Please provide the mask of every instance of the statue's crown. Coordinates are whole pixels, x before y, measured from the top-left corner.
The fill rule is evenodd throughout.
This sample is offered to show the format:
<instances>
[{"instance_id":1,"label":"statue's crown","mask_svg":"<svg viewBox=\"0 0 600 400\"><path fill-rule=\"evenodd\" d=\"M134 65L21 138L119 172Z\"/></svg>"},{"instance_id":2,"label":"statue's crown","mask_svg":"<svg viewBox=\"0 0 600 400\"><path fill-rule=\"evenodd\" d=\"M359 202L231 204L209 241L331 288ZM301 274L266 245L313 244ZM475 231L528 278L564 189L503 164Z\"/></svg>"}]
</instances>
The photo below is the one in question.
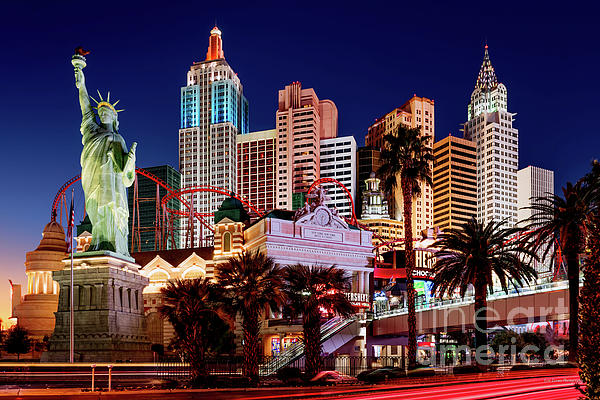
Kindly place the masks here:
<instances>
[{"instance_id":1,"label":"statue's crown","mask_svg":"<svg viewBox=\"0 0 600 400\"><path fill-rule=\"evenodd\" d=\"M114 106L118 104L120 100L118 100L112 104L110 102L110 92L108 92L106 101L104 100L102 96L99 91L100 90L97 90L100 101L98 101L92 97L90 96L91 99L95 101L97 105L95 108L98 110L102 107L106 107L112 110L115 114L125 110L121 109L117 110Z\"/></svg>"}]
</instances>

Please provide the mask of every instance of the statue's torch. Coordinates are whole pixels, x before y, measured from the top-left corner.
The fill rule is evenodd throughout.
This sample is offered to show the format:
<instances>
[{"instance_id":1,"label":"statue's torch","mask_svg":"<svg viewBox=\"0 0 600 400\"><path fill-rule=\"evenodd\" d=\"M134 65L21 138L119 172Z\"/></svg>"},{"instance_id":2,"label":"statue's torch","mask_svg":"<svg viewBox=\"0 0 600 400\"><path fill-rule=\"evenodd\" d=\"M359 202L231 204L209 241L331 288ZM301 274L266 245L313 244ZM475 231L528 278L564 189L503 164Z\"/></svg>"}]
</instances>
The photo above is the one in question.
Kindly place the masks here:
<instances>
[{"instance_id":1,"label":"statue's torch","mask_svg":"<svg viewBox=\"0 0 600 400\"><path fill-rule=\"evenodd\" d=\"M77 54L76 54L72 56L72 65L76 68L82 69L86 67L86 60L84 56Z\"/></svg>"},{"instance_id":2,"label":"statue's torch","mask_svg":"<svg viewBox=\"0 0 600 400\"><path fill-rule=\"evenodd\" d=\"M89 54L89 51L85 51L82 47L78 47L75 49L75 53L72 57L72 65L76 68L82 69L86 67L86 60L85 55Z\"/></svg>"}]
</instances>

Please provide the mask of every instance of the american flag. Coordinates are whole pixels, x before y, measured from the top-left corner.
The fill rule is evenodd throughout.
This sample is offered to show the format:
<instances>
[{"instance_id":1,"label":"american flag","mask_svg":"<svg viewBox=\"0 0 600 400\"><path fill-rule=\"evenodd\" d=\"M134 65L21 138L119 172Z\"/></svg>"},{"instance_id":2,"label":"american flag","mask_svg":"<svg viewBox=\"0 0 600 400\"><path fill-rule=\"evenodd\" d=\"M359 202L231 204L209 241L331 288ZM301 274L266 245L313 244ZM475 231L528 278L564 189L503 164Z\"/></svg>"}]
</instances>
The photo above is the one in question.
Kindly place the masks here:
<instances>
[{"instance_id":1,"label":"american flag","mask_svg":"<svg viewBox=\"0 0 600 400\"><path fill-rule=\"evenodd\" d=\"M68 242L68 252L70 253L72 252L73 234L74 219L75 215L74 204L74 196L72 192L72 196L69 215L68 226L67 238Z\"/></svg>"}]
</instances>

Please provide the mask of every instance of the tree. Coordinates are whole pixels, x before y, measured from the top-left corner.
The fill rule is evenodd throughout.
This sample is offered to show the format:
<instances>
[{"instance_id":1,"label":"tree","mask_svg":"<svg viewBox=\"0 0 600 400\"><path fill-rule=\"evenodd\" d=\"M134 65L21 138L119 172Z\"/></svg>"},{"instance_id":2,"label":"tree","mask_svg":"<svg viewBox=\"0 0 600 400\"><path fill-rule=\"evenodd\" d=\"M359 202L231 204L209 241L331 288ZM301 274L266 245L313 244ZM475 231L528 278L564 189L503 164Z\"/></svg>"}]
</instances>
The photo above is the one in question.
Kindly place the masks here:
<instances>
[{"instance_id":1,"label":"tree","mask_svg":"<svg viewBox=\"0 0 600 400\"><path fill-rule=\"evenodd\" d=\"M17 354L17 359L19 360L21 354L25 354L29 352L31 348L32 344L32 340L29 338L29 334L27 330L19 325L16 325L11 327L8 331L6 336L4 340L4 345L5 351L11 354Z\"/></svg>"},{"instance_id":2,"label":"tree","mask_svg":"<svg viewBox=\"0 0 600 400\"><path fill-rule=\"evenodd\" d=\"M595 202L595 206L598 207L598 203L600 200L599 191L600 193L600 163L598 160L594 160L591 164L591 171L584 176L583 181L585 186L586 186L597 193L593 197Z\"/></svg>"},{"instance_id":3,"label":"tree","mask_svg":"<svg viewBox=\"0 0 600 400\"><path fill-rule=\"evenodd\" d=\"M600 261L600 215L596 214L590 225L590 235L588 243L589 253L583 267L584 279L583 286L581 290L581 306L579 314L580 320L580 334L578 358L580 378L586 385L582 392L588 400L600 400L600 345L600 310L599 306L600 302Z\"/></svg>"},{"instance_id":4,"label":"tree","mask_svg":"<svg viewBox=\"0 0 600 400\"><path fill-rule=\"evenodd\" d=\"M522 349L521 336L517 333L507 329L501 331L496 333L491 341L491 346L495 352L501 356L510 356L514 345L516 353Z\"/></svg>"},{"instance_id":5,"label":"tree","mask_svg":"<svg viewBox=\"0 0 600 400\"><path fill-rule=\"evenodd\" d=\"M207 279L199 278L200 279L178 280L169 282L161 291L163 298L163 304L159 307L159 311L172 325L175 332L174 347L189 359L191 377L194 384L202 384L206 382L207 374L205 362L207 352L218 345L220 337L228 330L227 317L227 311L220 294L221 290Z\"/></svg>"},{"instance_id":6,"label":"tree","mask_svg":"<svg viewBox=\"0 0 600 400\"><path fill-rule=\"evenodd\" d=\"M530 231L526 237L534 251L541 253L544 259L550 257L550 261L553 263L564 254L567 266L567 274L569 285L569 305L570 309L569 328L569 360L573 362L577 360L579 289L580 274L579 255L584 251L587 234L587 225L590 217L596 207L594 199L596 192L593 187L580 180L575 184L569 183L562 189L563 197L552 194L532 199L532 205L527 208L533 210L530 218L524 221Z\"/></svg>"},{"instance_id":7,"label":"tree","mask_svg":"<svg viewBox=\"0 0 600 400\"><path fill-rule=\"evenodd\" d=\"M385 146L381 154L382 164L378 172L384 181L384 189L389 195L393 195L399 184L401 188L403 201L404 239L406 258L406 277L409 337L408 335L408 347L409 369L416 365L417 342L416 337L416 319L414 285L412 274L415 267L415 257L413 249L412 214L413 198L420 193L420 183L432 185L431 171L433 159L430 141L432 137L421 134L420 128L409 128L401 123L394 134L384 135Z\"/></svg>"},{"instance_id":8,"label":"tree","mask_svg":"<svg viewBox=\"0 0 600 400\"><path fill-rule=\"evenodd\" d=\"M526 353L527 357L530 359L535 356L539 357L543 357L547 347L549 346L544 335L538 332L524 332L520 335L520 339L522 344L522 350L527 350ZM526 346L533 346L529 348Z\"/></svg>"},{"instance_id":9,"label":"tree","mask_svg":"<svg viewBox=\"0 0 600 400\"><path fill-rule=\"evenodd\" d=\"M230 306L231 317L235 319L237 315L241 316L244 342L244 375L256 383L258 379L260 341L260 322L269 306L271 310L278 311L284 301L284 295L282 291L283 282L282 271L277 267L273 259L258 251L252 252L244 252L237 256L230 258L228 262L217 267L220 285L227 290L225 296Z\"/></svg>"},{"instance_id":10,"label":"tree","mask_svg":"<svg viewBox=\"0 0 600 400\"><path fill-rule=\"evenodd\" d=\"M430 247L439 249L435 255L436 261L433 267L434 278L433 291L438 293L442 296L452 294L458 289L461 296L465 296L468 288L472 285L475 293L475 347L487 346L487 293L492 291L494 275L503 290L507 291L511 283L515 288L521 286L528 281L534 279L537 275L533 267L526 261L537 256L518 240L513 240L519 229L515 228L503 229L504 221L497 222L493 221L486 225L478 222L473 216L469 221L458 228L448 230Z\"/></svg>"},{"instance_id":11,"label":"tree","mask_svg":"<svg viewBox=\"0 0 600 400\"><path fill-rule=\"evenodd\" d=\"M334 267L310 266L299 264L285 267L284 272L285 282L284 291L287 298L287 302L284 308L284 313L291 318L302 317L304 351L306 363L306 375L311 378L318 373L321 367L321 313L324 309L331 314L337 314L343 317L349 317L355 313L354 308L344 293L350 288L351 278L345 275L344 271Z\"/></svg>"}]
</instances>

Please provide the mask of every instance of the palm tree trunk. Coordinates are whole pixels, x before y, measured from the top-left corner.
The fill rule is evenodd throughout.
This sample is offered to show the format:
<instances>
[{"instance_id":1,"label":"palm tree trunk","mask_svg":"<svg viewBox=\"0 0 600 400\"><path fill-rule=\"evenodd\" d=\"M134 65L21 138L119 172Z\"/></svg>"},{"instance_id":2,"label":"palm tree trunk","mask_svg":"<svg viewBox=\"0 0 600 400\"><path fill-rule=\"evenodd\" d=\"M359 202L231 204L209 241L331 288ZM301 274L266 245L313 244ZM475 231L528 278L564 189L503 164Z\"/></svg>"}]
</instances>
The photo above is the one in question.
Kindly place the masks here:
<instances>
[{"instance_id":1,"label":"palm tree trunk","mask_svg":"<svg viewBox=\"0 0 600 400\"><path fill-rule=\"evenodd\" d=\"M475 320L474 322L476 331L475 334L475 344L476 354L481 354L476 350L483 346L487 346L487 311L486 286L487 285L475 282L475 301L474 305L475 309ZM486 369L487 365L480 365L481 368Z\"/></svg>"},{"instance_id":2,"label":"palm tree trunk","mask_svg":"<svg viewBox=\"0 0 600 400\"><path fill-rule=\"evenodd\" d=\"M308 378L312 378L320 371L321 365L320 352L321 354L321 335L320 328L321 328L319 311L317 308L316 312L312 312L304 318L303 327L303 338L305 349L305 373Z\"/></svg>"},{"instance_id":3,"label":"palm tree trunk","mask_svg":"<svg viewBox=\"0 0 600 400\"><path fill-rule=\"evenodd\" d=\"M260 341L259 336L260 329L257 310L249 310L243 317L244 350L244 376L249 377L253 383L258 382L259 346Z\"/></svg>"},{"instance_id":4,"label":"palm tree trunk","mask_svg":"<svg viewBox=\"0 0 600 400\"><path fill-rule=\"evenodd\" d=\"M410 370L416 366L417 341L416 336L416 316L415 303L414 282L412 276L415 265L415 257L413 249L412 214L412 206L413 194L411 184L402 179L401 184L402 188L403 200L404 232L405 254L406 263L405 267L406 273L407 300L408 316L408 364Z\"/></svg>"},{"instance_id":5,"label":"palm tree trunk","mask_svg":"<svg viewBox=\"0 0 600 400\"><path fill-rule=\"evenodd\" d=\"M205 362L204 351L204 346L201 339L197 338L198 341L192 345L192 349L188 353L190 369L190 374L191 380L194 385L201 385L205 383L207 375Z\"/></svg>"},{"instance_id":6,"label":"palm tree trunk","mask_svg":"<svg viewBox=\"0 0 600 400\"><path fill-rule=\"evenodd\" d=\"M566 255L568 273L569 291L569 353L568 360L571 362L577 362L578 336L579 332L578 324L579 320L579 261L577 251L569 250Z\"/></svg>"}]
</instances>

